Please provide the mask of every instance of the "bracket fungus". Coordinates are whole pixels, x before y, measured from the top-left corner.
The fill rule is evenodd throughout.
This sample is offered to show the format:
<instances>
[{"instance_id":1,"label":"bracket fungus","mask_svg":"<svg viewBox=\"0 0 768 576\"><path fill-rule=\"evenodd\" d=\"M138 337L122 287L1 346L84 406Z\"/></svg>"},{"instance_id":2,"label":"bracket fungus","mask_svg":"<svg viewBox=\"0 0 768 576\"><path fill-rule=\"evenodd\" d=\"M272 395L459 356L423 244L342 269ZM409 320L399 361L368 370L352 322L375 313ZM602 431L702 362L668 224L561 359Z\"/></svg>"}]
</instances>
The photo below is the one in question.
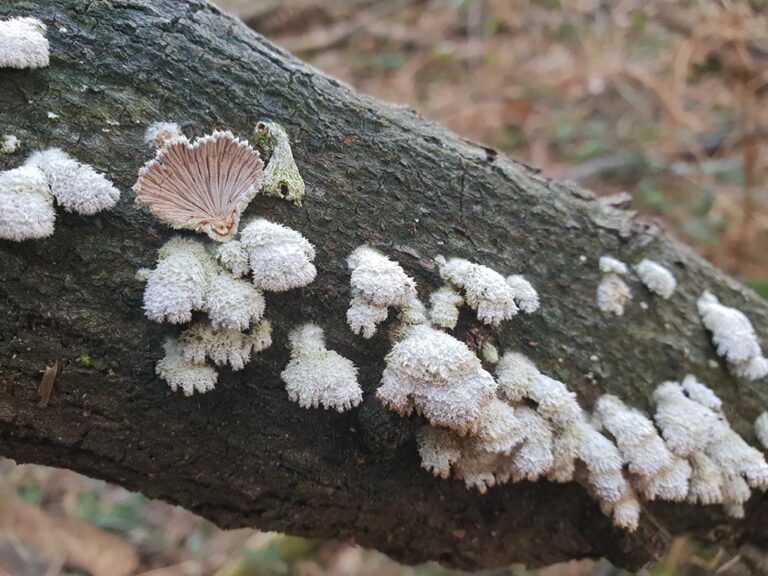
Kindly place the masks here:
<instances>
[{"instance_id":1,"label":"bracket fungus","mask_svg":"<svg viewBox=\"0 0 768 576\"><path fill-rule=\"evenodd\" d=\"M192 396L195 392L204 393L213 390L218 379L218 374L215 369L209 366L195 364L185 359L182 347L178 340L169 337L164 344L165 355L156 365L156 374L167 381L172 391L182 390L185 396Z\"/></svg>"},{"instance_id":2,"label":"bracket fungus","mask_svg":"<svg viewBox=\"0 0 768 576\"><path fill-rule=\"evenodd\" d=\"M434 259L443 280L463 291L466 304L476 312L479 319L486 324L496 325L517 315L519 310L532 313L539 307L538 295L532 285L520 275L510 276L506 279L500 274L490 268L459 258L446 258L439 256Z\"/></svg>"},{"instance_id":3,"label":"bracket fungus","mask_svg":"<svg viewBox=\"0 0 768 576\"><path fill-rule=\"evenodd\" d=\"M404 338L395 344L386 358L386 364L376 396L386 407L403 415L408 415L414 409L429 420L432 425L450 428L461 435L475 431L482 408L495 397L496 383L491 375L483 369L479 358L462 342L443 332L422 324L408 327Z\"/></svg>"},{"instance_id":4,"label":"bracket fungus","mask_svg":"<svg viewBox=\"0 0 768 576\"><path fill-rule=\"evenodd\" d=\"M637 410L627 406L618 398L612 395L605 395L600 397L595 405L595 413L600 423L614 438L624 461L628 466L629 472L636 476L636 487L646 500L660 500L683 501L688 493L688 482L691 475L691 467L685 459L675 455L667 447L654 425L652 420Z\"/></svg>"},{"instance_id":5,"label":"bracket fungus","mask_svg":"<svg viewBox=\"0 0 768 576\"><path fill-rule=\"evenodd\" d=\"M32 154L26 163L35 166L41 170L45 175L52 194L55 198L58 205L70 212L76 212L83 215L92 215L103 210L110 209L115 206L120 197L120 193L104 175L94 170L91 166L79 162L60 150L55 148Z\"/></svg>"},{"instance_id":6,"label":"bracket fungus","mask_svg":"<svg viewBox=\"0 0 768 576\"><path fill-rule=\"evenodd\" d=\"M288 227L259 218L249 223L240 233L240 243L247 253L253 277L253 283L262 290L280 292L308 285L314 281L317 272L313 262L315 255L314 246L298 232Z\"/></svg>"},{"instance_id":7,"label":"bracket fungus","mask_svg":"<svg viewBox=\"0 0 768 576\"><path fill-rule=\"evenodd\" d=\"M754 425L755 433L758 439L764 448L768 450L768 411L763 411L756 419Z\"/></svg>"},{"instance_id":8,"label":"bracket fungus","mask_svg":"<svg viewBox=\"0 0 768 576\"><path fill-rule=\"evenodd\" d=\"M18 17L0 21L0 68L32 69L45 67L49 66L50 54L49 43L45 35L47 28L39 19L30 17Z\"/></svg>"},{"instance_id":9,"label":"bracket fungus","mask_svg":"<svg viewBox=\"0 0 768 576\"><path fill-rule=\"evenodd\" d=\"M241 214L258 191L263 165L258 153L248 143L238 139L230 131L216 131L191 143L185 138L172 139L158 149L156 157L144 165L134 186L137 203L146 205L154 215L172 227L178 229L188 229L205 232L211 239L222 242L230 239L237 230Z\"/></svg>"},{"instance_id":10,"label":"bracket fungus","mask_svg":"<svg viewBox=\"0 0 768 576\"><path fill-rule=\"evenodd\" d=\"M174 324L189 322L192 318L192 312L204 309L206 289L211 277L216 273L216 263L207 252L203 244L190 239L175 237L168 241L159 251L157 266L149 272L144 295L144 309L147 317L156 322L168 322Z\"/></svg>"},{"instance_id":11,"label":"bracket fungus","mask_svg":"<svg viewBox=\"0 0 768 576\"><path fill-rule=\"evenodd\" d=\"M600 270L603 275L596 294L596 302L598 307L603 313L621 316L624 314L626 303L632 299L632 294L630 289L620 276L627 274L628 270L626 264L610 256L602 256L599 261L599 266Z\"/></svg>"},{"instance_id":12,"label":"bracket fungus","mask_svg":"<svg viewBox=\"0 0 768 576\"><path fill-rule=\"evenodd\" d=\"M687 376L683 384L675 382L665 382L655 390L654 396L657 406L654 419L668 448L677 455L688 459L693 471L687 500L707 504L723 504L727 513L735 517L742 517L744 513L743 505L750 498L750 488L768 490L768 466L761 452L752 447L733 430L725 417L719 410L719 403L713 402L714 392L703 393L704 384L696 382L694 376ZM686 391L694 389L697 393L692 396Z\"/></svg>"},{"instance_id":13,"label":"bracket fungus","mask_svg":"<svg viewBox=\"0 0 768 576\"><path fill-rule=\"evenodd\" d=\"M53 234L54 230L55 213L52 197L45 175L37 167L25 165L11 170L0 172L0 238L16 241L44 238Z\"/></svg>"},{"instance_id":14,"label":"bracket fungus","mask_svg":"<svg viewBox=\"0 0 768 576\"><path fill-rule=\"evenodd\" d=\"M641 261L634 267L642 283L652 292L664 299L669 299L676 289L677 285L676 279L670 270L658 263L646 258Z\"/></svg>"},{"instance_id":15,"label":"bracket fungus","mask_svg":"<svg viewBox=\"0 0 768 576\"><path fill-rule=\"evenodd\" d=\"M188 362L199 366L205 364L206 358L210 358L217 366L229 364L234 371L242 370L250 360L252 353L259 352L271 346L271 324L264 319L254 324L246 333L238 329L224 328L216 328L209 322L197 322L191 325L181 335L183 357Z\"/></svg>"},{"instance_id":16,"label":"bracket fungus","mask_svg":"<svg viewBox=\"0 0 768 576\"><path fill-rule=\"evenodd\" d=\"M498 368L499 396L481 405L474 416L474 423L459 430L439 427L428 417L431 425L422 427L417 437L422 466L434 474L447 478L451 474L463 480L468 487L484 492L490 487L508 482L533 481L543 478L558 482L567 482L577 479L576 461L583 462L586 472L585 485L599 501L602 510L613 517L614 523L632 531L637 527L640 511L639 503L633 489L623 474L623 461L618 449L610 440L589 424L587 416L577 403L574 394L562 383L539 372L533 363L521 354L508 352L501 358Z\"/></svg>"},{"instance_id":17,"label":"bracket fungus","mask_svg":"<svg viewBox=\"0 0 768 576\"><path fill-rule=\"evenodd\" d=\"M0 173L0 238L18 241L43 238L53 234L55 217L54 200L67 211L73 211L85 215L91 215L114 206L120 197L120 192L101 174L88 165L79 163L60 150L51 149L32 154L23 166Z\"/></svg>"},{"instance_id":18,"label":"bracket fungus","mask_svg":"<svg viewBox=\"0 0 768 576\"><path fill-rule=\"evenodd\" d=\"M220 265L237 277L245 276L249 274L250 270L248 253L239 240L231 240L217 246L215 256Z\"/></svg>"},{"instance_id":19,"label":"bracket fungus","mask_svg":"<svg viewBox=\"0 0 768 576\"><path fill-rule=\"evenodd\" d=\"M360 246L349 256L347 261L351 274L351 285L352 297L347 314L347 322L354 334L361 334L365 338L371 338L375 333L377 324L387 319L388 307L407 307L417 299L417 294L414 280L406 274L400 265L377 251L367 246ZM417 313L423 323L426 318L421 319L423 308L419 302L419 311L409 310ZM421 322L409 321L409 325Z\"/></svg>"},{"instance_id":20,"label":"bracket fungus","mask_svg":"<svg viewBox=\"0 0 768 576\"><path fill-rule=\"evenodd\" d=\"M465 303L464 299L456 289L450 286L443 286L430 295L430 320L434 325L442 328L453 329L455 328L459 318L459 310Z\"/></svg>"},{"instance_id":21,"label":"bracket fungus","mask_svg":"<svg viewBox=\"0 0 768 576\"><path fill-rule=\"evenodd\" d=\"M291 359L281 375L286 384L286 389L291 400L298 403L302 408L315 408L322 407L343 412L362 403L362 390L357 381L357 369L352 362L339 354L326 348L323 330L314 324L306 324L291 331L289 335L289 347L291 351Z\"/></svg>"},{"instance_id":22,"label":"bracket fungus","mask_svg":"<svg viewBox=\"0 0 768 576\"><path fill-rule=\"evenodd\" d=\"M250 282L233 276L229 271L221 270L211 278L205 292L205 300L204 309L208 314L212 324L216 328L226 328L240 330L245 330L254 322L260 320L265 310L265 301L262 293Z\"/></svg>"},{"instance_id":23,"label":"bracket fungus","mask_svg":"<svg viewBox=\"0 0 768 576\"><path fill-rule=\"evenodd\" d=\"M276 123L267 121L257 123L252 135L252 140L255 145L268 159L260 191L265 195L278 197L293 202L297 205L301 205L305 190L305 185L294 159L287 133L283 127Z\"/></svg>"},{"instance_id":24,"label":"bracket fungus","mask_svg":"<svg viewBox=\"0 0 768 576\"><path fill-rule=\"evenodd\" d=\"M177 123L169 122L155 122L148 126L145 132L144 139L146 144L159 148L179 139L186 140L186 138L182 132L180 127Z\"/></svg>"},{"instance_id":25,"label":"bracket fungus","mask_svg":"<svg viewBox=\"0 0 768 576\"><path fill-rule=\"evenodd\" d=\"M705 291L697 302L699 314L706 329L710 331L718 354L725 358L732 373L739 377L751 380L758 380L768 375L768 360L763 355L758 337L750 321L741 311L721 304L715 295Z\"/></svg>"}]
</instances>

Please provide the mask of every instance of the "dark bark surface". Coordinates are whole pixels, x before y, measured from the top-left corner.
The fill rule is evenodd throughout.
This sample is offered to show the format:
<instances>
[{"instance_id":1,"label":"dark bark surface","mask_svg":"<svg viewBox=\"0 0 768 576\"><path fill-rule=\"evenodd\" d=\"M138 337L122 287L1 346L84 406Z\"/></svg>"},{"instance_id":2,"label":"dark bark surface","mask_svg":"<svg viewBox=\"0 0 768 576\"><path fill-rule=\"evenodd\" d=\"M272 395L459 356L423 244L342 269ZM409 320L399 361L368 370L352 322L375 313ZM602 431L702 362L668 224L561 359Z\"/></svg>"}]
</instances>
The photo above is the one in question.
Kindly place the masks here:
<instances>
[{"instance_id":1,"label":"dark bark surface","mask_svg":"<svg viewBox=\"0 0 768 576\"><path fill-rule=\"evenodd\" d=\"M370 342L352 335L344 322L350 287L344 258L362 242L381 248L418 280L422 298L440 284L431 259L438 254L465 256L507 273L524 272L539 290L544 305L536 315L517 317L492 334L502 349L523 349L544 371L568 383L586 407L607 390L648 411L651 391L659 382L693 372L718 392L735 429L754 443L750 422L768 405L767 383L736 381L719 361L699 322L694 301L705 288L749 314L761 337L767 337L768 305L650 224L594 199L589 193L539 177L531 169L463 140L407 110L367 98L300 62L209 5L195 0L4 0L0 16L35 15L49 25L52 65L40 71L0 71L0 133L15 134L24 145L12 155L0 155L0 169L15 167L33 150L55 145L104 171L125 193L114 211L87 218L58 211L55 235L42 241L0 242L0 453L17 460L66 467L177 503L226 527L252 526L306 536L348 538L410 563L434 559L453 566L476 568L519 562L535 565L588 556L607 556L618 565L635 569L663 552L671 535L689 531L725 542L762 544L768 533L768 499L754 495L744 521L727 520L716 508L646 504L640 529L632 536L613 528L580 486L538 482L496 488L483 496L467 491L460 481L435 479L420 468L412 432L416 422L388 414L372 398L389 345L382 331ZM174 233L133 204L132 184L151 151L142 143L145 126L156 120L180 121L190 136L222 127L245 137L260 119L275 119L289 130L308 191L301 209L275 199L257 198L247 211L297 228L317 246L318 280L305 289L267 296L267 316L274 325L274 346L237 374L223 369L215 392L190 398L175 394L153 374L164 337L176 329L150 322L141 311L143 285L134 276L136 269L153 265L157 248ZM363 406L344 414L302 409L289 401L278 374L287 361L286 331L307 319L324 326L330 344L360 366L366 397ZM609 252L633 264L646 255L671 264L681 285L670 302L652 298L635 282L636 300L623 319L601 316L594 304L598 256ZM57 359L62 365L47 407L37 406L40 371Z\"/></svg>"}]
</instances>

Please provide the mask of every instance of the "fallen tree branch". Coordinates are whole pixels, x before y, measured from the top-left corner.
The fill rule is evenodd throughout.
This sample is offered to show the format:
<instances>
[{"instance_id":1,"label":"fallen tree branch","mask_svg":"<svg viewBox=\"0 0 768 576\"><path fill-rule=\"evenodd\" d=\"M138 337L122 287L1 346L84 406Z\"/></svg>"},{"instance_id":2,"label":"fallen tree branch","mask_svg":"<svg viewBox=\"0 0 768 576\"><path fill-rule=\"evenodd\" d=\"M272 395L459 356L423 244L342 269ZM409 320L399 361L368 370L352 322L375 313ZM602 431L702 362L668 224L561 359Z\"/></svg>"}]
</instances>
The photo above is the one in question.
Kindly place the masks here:
<instances>
[{"instance_id":1,"label":"fallen tree branch","mask_svg":"<svg viewBox=\"0 0 768 576\"><path fill-rule=\"evenodd\" d=\"M135 276L136 269L154 264L157 248L173 233L135 206L128 191L114 210L87 218L61 212L52 238L21 243L0 241L0 453L17 460L71 468L184 506L226 527L251 526L309 536L349 539L382 550L405 562L437 561L470 569L519 562L537 566L574 558L606 556L619 566L638 568L663 552L673 535L690 532L727 543L761 545L767 538L766 497L753 496L743 521L727 520L717 508L664 504L646 504L638 532L630 534L613 527L582 488L575 484L523 483L494 489L485 495L468 492L460 481L435 479L419 467L413 434L417 419L398 418L373 398L389 343L383 335L366 342L352 335L344 322L350 283L345 258L363 242L378 247L402 264L424 293L440 285L432 260L438 253L471 258L498 269L525 273L538 288L543 305L538 313L506 323L493 334L501 348L525 350L545 372L567 382L587 407L606 390L647 411L654 386L692 371L716 390L735 429L751 441L751 422L768 403L766 383L736 381L720 363L696 314L696 300L705 288L747 313L763 338L768 318L767 304L644 220L595 200L591 193L542 178L524 166L461 139L404 108L387 105L361 95L295 59L204 2L172 0L52 1L35 4L13 0L0 4L0 17L22 14L39 17L49 25L52 65L37 71L0 70L0 126L22 142L17 152L0 156L1 168L17 167L31 150L54 145L106 172L123 191L129 190L150 152L143 142L144 127L157 120L176 120L195 135L223 127L247 135L259 119L273 119L287 127L308 189L301 210L273 198L258 197L248 210L301 230L317 247L318 279L305 289L267 297L267 315L274 327L274 345L241 373L223 372L214 392L189 398L173 393L153 372L164 337L175 330L148 321L141 312L143 285ZM288 360L285 337L290 328L309 319L323 325L330 345L356 362L365 391L363 406L345 414L303 409L290 402L278 375ZM600 276L596 260L606 252L633 263L648 255L673 266L680 287L672 301L650 300L647 311L634 305L622 319L602 316L593 303ZM62 360L55 391L45 409L38 407L39 368L53 357ZM85 352L92 359L87 367L74 361Z\"/></svg>"}]
</instances>

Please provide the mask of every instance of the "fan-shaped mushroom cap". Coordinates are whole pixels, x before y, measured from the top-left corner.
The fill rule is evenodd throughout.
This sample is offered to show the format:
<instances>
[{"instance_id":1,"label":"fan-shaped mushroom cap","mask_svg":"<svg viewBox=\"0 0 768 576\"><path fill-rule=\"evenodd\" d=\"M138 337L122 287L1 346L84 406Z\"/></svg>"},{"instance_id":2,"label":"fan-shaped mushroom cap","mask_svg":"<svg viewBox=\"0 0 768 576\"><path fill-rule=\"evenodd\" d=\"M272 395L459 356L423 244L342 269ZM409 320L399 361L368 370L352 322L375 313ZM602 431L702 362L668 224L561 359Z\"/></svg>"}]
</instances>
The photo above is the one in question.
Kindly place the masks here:
<instances>
[{"instance_id":1,"label":"fan-shaped mushroom cap","mask_svg":"<svg viewBox=\"0 0 768 576\"><path fill-rule=\"evenodd\" d=\"M240 215L258 190L263 165L258 152L247 143L238 139L230 132L217 132L190 143L184 139L172 140L158 150L157 156L140 170L139 177L134 187L137 202L148 206L153 214L174 228L203 231L214 240L226 242L237 229Z\"/></svg>"}]
</instances>

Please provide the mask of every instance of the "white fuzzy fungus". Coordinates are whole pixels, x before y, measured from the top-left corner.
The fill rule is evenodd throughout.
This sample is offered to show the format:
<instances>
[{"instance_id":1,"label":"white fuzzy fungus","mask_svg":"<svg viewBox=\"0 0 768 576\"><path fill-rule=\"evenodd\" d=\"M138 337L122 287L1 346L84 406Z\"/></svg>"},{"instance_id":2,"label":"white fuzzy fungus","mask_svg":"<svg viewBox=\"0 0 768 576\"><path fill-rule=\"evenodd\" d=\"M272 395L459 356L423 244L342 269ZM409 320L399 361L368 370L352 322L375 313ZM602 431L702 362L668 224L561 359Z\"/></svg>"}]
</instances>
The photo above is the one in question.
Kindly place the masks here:
<instances>
[{"instance_id":1,"label":"white fuzzy fungus","mask_svg":"<svg viewBox=\"0 0 768 576\"><path fill-rule=\"evenodd\" d=\"M730 426L724 415L719 410L719 401L711 390L704 391L705 386L690 376L686 378L686 386L673 382L665 382L656 389L654 396L658 406L654 417L668 447L679 455L687 457L692 468L691 484L687 500L705 504L722 503L727 513L736 517L743 517L743 506L750 496L750 487L765 490L768 486L768 467L761 452L747 444ZM687 390L694 390L693 396Z\"/></svg>"},{"instance_id":2,"label":"white fuzzy fungus","mask_svg":"<svg viewBox=\"0 0 768 576\"><path fill-rule=\"evenodd\" d=\"M579 448L578 457L586 466L589 486L599 500L601 509L606 515L612 516L614 524L633 532L638 526L640 510L636 495L624 477L622 470L623 460L617 446L588 423L581 421L576 424L581 441Z\"/></svg>"},{"instance_id":3,"label":"white fuzzy fungus","mask_svg":"<svg viewBox=\"0 0 768 576\"><path fill-rule=\"evenodd\" d=\"M191 320L193 311L204 309L207 288L211 278L216 274L217 266L215 262L205 249L204 245L193 240L177 237L171 239L160 249L158 262L156 268L150 272L144 294L144 309L147 317L156 322L168 322L174 324L185 323Z\"/></svg>"},{"instance_id":4,"label":"white fuzzy fungus","mask_svg":"<svg viewBox=\"0 0 768 576\"><path fill-rule=\"evenodd\" d=\"M486 362L490 364L496 364L499 362L500 358L498 349L495 345L488 341L484 341L480 349L482 359Z\"/></svg>"},{"instance_id":5,"label":"white fuzzy fungus","mask_svg":"<svg viewBox=\"0 0 768 576\"><path fill-rule=\"evenodd\" d=\"M448 430L425 425L420 428L417 437L418 449L421 460L421 466L435 475L447 479L450 475L452 466L460 459L462 452L461 439Z\"/></svg>"},{"instance_id":6,"label":"white fuzzy fungus","mask_svg":"<svg viewBox=\"0 0 768 576\"><path fill-rule=\"evenodd\" d=\"M202 365L206 363L206 358L210 358L218 366L229 364L234 371L242 370L250 360L252 354L268 348L271 344L271 324L265 320L261 320L252 326L249 331L245 332L236 329L224 328L216 328L209 322L195 322L181 334L182 352L185 360L193 364Z\"/></svg>"},{"instance_id":7,"label":"white fuzzy fungus","mask_svg":"<svg viewBox=\"0 0 768 576\"><path fill-rule=\"evenodd\" d=\"M289 345L291 352L291 359L281 375L286 384L286 389L291 400L298 403L302 408L317 408L321 406L327 409L333 409L342 412L360 404L362 400L362 391L357 380L357 369L352 362L339 354L326 348L323 330L314 324L306 324L291 331L289 335Z\"/></svg>"},{"instance_id":8,"label":"white fuzzy fungus","mask_svg":"<svg viewBox=\"0 0 768 576\"><path fill-rule=\"evenodd\" d=\"M763 355L757 335L751 323L744 313L736 309L721 304L717 298L709 292L704 292L697 302L699 312L703 325L712 333L712 340L716 347L719 355L725 358L732 373L739 377L751 380L758 380L768 375L768 360Z\"/></svg>"},{"instance_id":9,"label":"white fuzzy fungus","mask_svg":"<svg viewBox=\"0 0 768 576\"><path fill-rule=\"evenodd\" d=\"M501 358L496 368L496 375L500 393L511 402L521 402L528 396L532 386L541 374L535 364L523 354L518 352L506 352Z\"/></svg>"},{"instance_id":10,"label":"white fuzzy fungus","mask_svg":"<svg viewBox=\"0 0 768 576\"><path fill-rule=\"evenodd\" d=\"M156 374L167 381L173 392L181 389L186 397L196 393L204 393L214 389L218 376L217 370L209 366L195 364L185 359L180 342L174 339L167 339L164 345L165 355L156 365Z\"/></svg>"},{"instance_id":11,"label":"white fuzzy fungus","mask_svg":"<svg viewBox=\"0 0 768 576\"><path fill-rule=\"evenodd\" d=\"M669 299L675 291L677 284L675 277L670 270L658 263L646 258L636 265L635 269L642 283L650 290L664 299Z\"/></svg>"},{"instance_id":12,"label":"white fuzzy fungus","mask_svg":"<svg viewBox=\"0 0 768 576\"><path fill-rule=\"evenodd\" d=\"M147 127L144 137L145 144L160 148L178 139L186 139L180 127L177 123L169 122L156 122Z\"/></svg>"},{"instance_id":13,"label":"white fuzzy fungus","mask_svg":"<svg viewBox=\"0 0 768 576\"><path fill-rule=\"evenodd\" d=\"M507 284L511 287L515 295L515 301L519 309L526 313L532 313L538 310L540 306L540 302L538 293L530 282L521 275L511 275L506 278Z\"/></svg>"},{"instance_id":14,"label":"white fuzzy fungus","mask_svg":"<svg viewBox=\"0 0 768 576\"><path fill-rule=\"evenodd\" d=\"M691 473L690 465L682 458L673 454L667 447L655 428L653 421L640 412L627 406L617 397L610 395L604 395L599 398L595 406L595 413L602 425L614 438L624 461L631 473L636 476L639 490L647 500L660 499L674 501L683 501L688 493L688 484Z\"/></svg>"},{"instance_id":15,"label":"white fuzzy fungus","mask_svg":"<svg viewBox=\"0 0 768 576\"><path fill-rule=\"evenodd\" d=\"M19 139L14 135L3 135L0 139L0 153L7 154L12 154L18 149L19 145Z\"/></svg>"},{"instance_id":16,"label":"white fuzzy fungus","mask_svg":"<svg viewBox=\"0 0 768 576\"><path fill-rule=\"evenodd\" d=\"M720 412L722 408L722 402L718 396L708 387L704 384L698 381L694 375L688 373L681 382L682 389L687 397L715 412Z\"/></svg>"},{"instance_id":17,"label":"white fuzzy fungus","mask_svg":"<svg viewBox=\"0 0 768 576\"><path fill-rule=\"evenodd\" d=\"M604 274L613 274L626 275L628 272L628 268L625 263L613 257L605 255L599 258L599 269Z\"/></svg>"},{"instance_id":18,"label":"white fuzzy fungus","mask_svg":"<svg viewBox=\"0 0 768 576\"><path fill-rule=\"evenodd\" d=\"M298 232L288 227L259 218L254 220L244 227L240 235L240 242L248 254L254 284L259 288L266 291L280 292L308 285L316 278L316 269L312 262L315 256L314 246Z\"/></svg>"},{"instance_id":19,"label":"white fuzzy fungus","mask_svg":"<svg viewBox=\"0 0 768 576\"><path fill-rule=\"evenodd\" d=\"M768 450L768 411L763 411L756 419L754 425L755 433L758 439L764 448Z\"/></svg>"},{"instance_id":20,"label":"white fuzzy fungus","mask_svg":"<svg viewBox=\"0 0 768 576\"><path fill-rule=\"evenodd\" d=\"M104 175L95 171L91 166L79 162L61 150L55 148L32 154L26 164L39 168L45 175L52 194L55 198L58 205L70 212L76 212L83 215L92 215L103 210L112 208L120 198L120 192Z\"/></svg>"},{"instance_id":21,"label":"white fuzzy fungus","mask_svg":"<svg viewBox=\"0 0 768 576\"><path fill-rule=\"evenodd\" d=\"M216 254L216 258L221 265L235 276L240 277L245 276L249 273L250 269L248 252L245 249L240 241L236 240L231 240L217 245Z\"/></svg>"},{"instance_id":22,"label":"white fuzzy fungus","mask_svg":"<svg viewBox=\"0 0 768 576\"><path fill-rule=\"evenodd\" d=\"M568 482L575 479L576 461L582 461L586 467L586 485L599 501L603 511L612 517L615 524L629 530L636 530L639 520L640 508L637 496L623 473L624 460L616 445L592 426L576 401L575 396L564 384L539 372L533 363L520 353L508 352L500 359L497 372L500 397L484 403L478 408L473 424L451 429L423 426L417 437L422 466L435 474L446 478L452 474L463 480L468 487L484 492L490 487L508 482L533 481L545 477L554 482ZM679 473L691 475L687 462L670 456L676 464L667 472L664 468L656 486L647 489L654 495L670 493L670 485L679 487L674 495L676 500L685 497L687 490L686 477L681 485ZM430 349L434 347L423 332L431 328L419 327L414 337ZM399 380L419 380L419 376L401 371ZM444 368L435 362L432 369L438 371ZM627 431L627 447L633 444ZM399 391L402 384L398 380L396 387ZM410 369L414 362L407 362Z\"/></svg>"},{"instance_id":23,"label":"white fuzzy fungus","mask_svg":"<svg viewBox=\"0 0 768 576\"><path fill-rule=\"evenodd\" d=\"M225 328L243 330L261 318L265 309L265 301L261 292L248 281L234 277L231 273L222 270L219 274L212 276L206 288L204 309L208 314L212 324L216 328Z\"/></svg>"},{"instance_id":24,"label":"white fuzzy fungus","mask_svg":"<svg viewBox=\"0 0 768 576\"><path fill-rule=\"evenodd\" d=\"M14 169L0 172L0 238L17 241L42 238L52 235L54 231L55 212L53 205L53 199L45 175L36 166L23 166Z\"/></svg>"},{"instance_id":25,"label":"white fuzzy fungus","mask_svg":"<svg viewBox=\"0 0 768 576\"><path fill-rule=\"evenodd\" d=\"M599 268L603 275L596 293L596 302L598 307L603 313L621 316L624 314L626 304L632 299L632 294L630 288L620 276L625 275L628 271L626 264L610 256L602 256L599 261Z\"/></svg>"},{"instance_id":26,"label":"white fuzzy fungus","mask_svg":"<svg viewBox=\"0 0 768 576\"><path fill-rule=\"evenodd\" d=\"M471 308L476 311L478 318L486 324L496 325L517 315L518 311L518 306L515 300L516 293L501 274L487 267L459 258L452 258L447 260L440 256L435 259L438 266L441 277L452 285L464 291L466 304Z\"/></svg>"},{"instance_id":27,"label":"white fuzzy fungus","mask_svg":"<svg viewBox=\"0 0 768 576\"><path fill-rule=\"evenodd\" d=\"M459 308L465 304L464 299L456 289L450 286L443 286L430 295L430 320L436 327L451 329L455 328L459 318Z\"/></svg>"},{"instance_id":28,"label":"white fuzzy fungus","mask_svg":"<svg viewBox=\"0 0 768 576\"><path fill-rule=\"evenodd\" d=\"M402 415L407 415L414 409L428 419L432 425L450 428L460 434L471 433L476 430L481 410L495 397L496 383L491 375L483 369L480 361L465 344L445 333L425 325L408 327L406 336L396 344L386 358L386 366L376 395L384 405Z\"/></svg>"},{"instance_id":29,"label":"white fuzzy fungus","mask_svg":"<svg viewBox=\"0 0 768 576\"><path fill-rule=\"evenodd\" d=\"M653 398L657 405L654 418L661 431L669 450L685 458L693 453L704 449L722 436L727 426L723 417L688 397L679 383L670 381L663 383L657 387L653 394Z\"/></svg>"},{"instance_id":30,"label":"white fuzzy fungus","mask_svg":"<svg viewBox=\"0 0 768 576\"><path fill-rule=\"evenodd\" d=\"M50 58L49 43L45 35L46 27L39 19L30 17L18 17L0 21L0 68L30 69L48 67Z\"/></svg>"},{"instance_id":31,"label":"white fuzzy fungus","mask_svg":"<svg viewBox=\"0 0 768 576\"><path fill-rule=\"evenodd\" d=\"M266 307L262 293L248 281L238 278L217 264L203 244L194 240L176 237L172 239L161 248L156 268L149 273L144 295L144 308L147 316L156 322L183 323L190 321L193 311L207 312L212 325L216 329L244 330L261 318Z\"/></svg>"},{"instance_id":32,"label":"white fuzzy fungus","mask_svg":"<svg viewBox=\"0 0 768 576\"><path fill-rule=\"evenodd\" d=\"M690 482L689 491L687 498L690 503L706 505L717 504L723 503L723 475L721 470L717 464L703 452L695 452L689 458L692 471Z\"/></svg>"},{"instance_id":33,"label":"white fuzzy fungus","mask_svg":"<svg viewBox=\"0 0 768 576\"><path fill-rule=\"evenodd\" d=\"M352 297L347 314L347 321L352 331L370 339L375 333L377 324L387 319L388 307L410 307L406 314L415 312L420 318L423 306L418 310L416 287L414 280L407 275L400 265L368 246L360 246L347 258L348 266L351 271L351 285ZM420 323L411 318L408 324Z\"/></svg>"}]
</instances>

